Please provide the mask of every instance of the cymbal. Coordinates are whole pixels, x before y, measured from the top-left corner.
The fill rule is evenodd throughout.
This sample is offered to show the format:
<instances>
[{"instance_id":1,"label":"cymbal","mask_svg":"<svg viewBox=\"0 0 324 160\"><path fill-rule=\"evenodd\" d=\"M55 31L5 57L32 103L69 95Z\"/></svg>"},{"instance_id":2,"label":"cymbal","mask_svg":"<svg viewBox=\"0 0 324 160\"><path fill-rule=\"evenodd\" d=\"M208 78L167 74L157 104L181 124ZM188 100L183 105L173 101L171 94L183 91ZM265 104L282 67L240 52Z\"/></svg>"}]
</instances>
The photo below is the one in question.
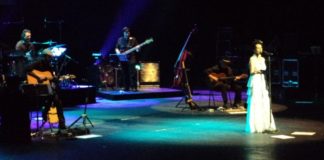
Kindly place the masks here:
<instances>
[{"instance_id":1,"label":"cymbal","mask_svg":"<svg viewBox=\"0 0 324 160\"><path fill-rule=\"evenodd\" d=\"M30 43L34 44L43 44L41 42L37 42L34 41Z\"/></svg>"},{"instance_id":2,"label":"cymbal","mask_svg":"<svg viewBox=\"0 0 324 160\"><path fill-rule=\"evenodd\" d=\"M52 46L53 48L56 47L57 48L65 46L67 44L58 44L54 46Z\"/></svg>"},{"instance_id":3,"label":"cymbal","mask_svg":"<svg viewBox=\"0 0 324 160\"><path fill-rule=\"evenodd\" d=\"M48 49L59 48L65 46L67 44L58 44L56 45L55 45L48 47Z\"/></svg>"},{"instance_id":4,"label":"cymbal","mask_svg":"<svg viewBox=\"0 0 324 160\"><path fill-rule=\"evenodd\" d=\"M50 45L58 43L51 40L50 40L42 43L40 44Z\"/></svg>"}]
</instances>

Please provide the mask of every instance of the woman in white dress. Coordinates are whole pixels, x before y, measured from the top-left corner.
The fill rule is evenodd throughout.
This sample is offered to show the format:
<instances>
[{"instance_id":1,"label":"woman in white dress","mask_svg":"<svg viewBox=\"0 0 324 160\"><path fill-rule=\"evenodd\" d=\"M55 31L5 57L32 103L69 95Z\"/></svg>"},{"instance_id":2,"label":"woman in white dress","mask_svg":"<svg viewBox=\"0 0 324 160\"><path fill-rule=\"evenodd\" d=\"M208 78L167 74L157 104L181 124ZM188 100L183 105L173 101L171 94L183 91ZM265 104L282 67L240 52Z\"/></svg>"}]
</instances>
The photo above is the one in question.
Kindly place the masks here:
<instances>
[{"instance_id":1,"label":"woman in white dress","mask_svg":"<svg viewBox=\"0 0 324 160\"><path fill-rule=\"evenodd\" d=\"M261 133L277 131L276 130L275 122L271 110L269 94L267 89L265 77L264 72L266 69L265 59L262 55L263 49L263 42L260 40L255 40L253 43L254 51L253 49L254 54L250 57L249 64L249 69L250 75L247 86L248 87L247 92L247 107L246 132L253 133Z\"/></svg>"}]
</instances>

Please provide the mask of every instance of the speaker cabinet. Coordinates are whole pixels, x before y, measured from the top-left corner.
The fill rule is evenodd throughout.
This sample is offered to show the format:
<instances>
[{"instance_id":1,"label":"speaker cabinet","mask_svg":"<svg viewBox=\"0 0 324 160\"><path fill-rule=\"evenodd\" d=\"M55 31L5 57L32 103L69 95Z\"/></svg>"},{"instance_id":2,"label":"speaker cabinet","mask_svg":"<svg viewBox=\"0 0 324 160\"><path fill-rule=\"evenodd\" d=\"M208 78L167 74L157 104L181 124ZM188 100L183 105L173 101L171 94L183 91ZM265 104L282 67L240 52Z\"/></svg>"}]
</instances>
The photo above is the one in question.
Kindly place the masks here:
<instances>
[{"instance_id":1,"label":"speaker cabinet","mask_svg":"<svg viewBox=\"0 0 324 160\"><path fill-rule=\"evenodd\" d=\"M140 62L140 68L139 81L141 86L144 85L157 85L159 86L160 81L160 77L159 62Z\"/></svg>"}]
</instances>

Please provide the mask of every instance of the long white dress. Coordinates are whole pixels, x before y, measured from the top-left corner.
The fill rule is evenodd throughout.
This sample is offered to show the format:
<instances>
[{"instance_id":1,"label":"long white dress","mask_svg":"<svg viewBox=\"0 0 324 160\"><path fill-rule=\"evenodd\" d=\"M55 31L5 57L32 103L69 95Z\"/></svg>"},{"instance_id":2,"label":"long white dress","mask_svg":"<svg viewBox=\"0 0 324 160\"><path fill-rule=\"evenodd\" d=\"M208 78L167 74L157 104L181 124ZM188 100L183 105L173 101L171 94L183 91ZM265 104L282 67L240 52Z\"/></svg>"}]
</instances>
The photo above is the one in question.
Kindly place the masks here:
<instances>
[{"instance_id":1,"label":"long white dress","mask_svg":"<svg viewBox=\"0 0 324 160\"><path fill-rule=\"evenodd\" d=\"M252 74L256 71L266 70L265 58L261 57L257 57L256 55L250 56L250 75L247 86L248 87L247 92L247 117L246 122L247 120L245 131L251 133L258 133L266 131L275 131L276 127L272 112L270 105L270 100L268 92L266 85L266 82L264 74Z\"/></svg>"}]
</instances>

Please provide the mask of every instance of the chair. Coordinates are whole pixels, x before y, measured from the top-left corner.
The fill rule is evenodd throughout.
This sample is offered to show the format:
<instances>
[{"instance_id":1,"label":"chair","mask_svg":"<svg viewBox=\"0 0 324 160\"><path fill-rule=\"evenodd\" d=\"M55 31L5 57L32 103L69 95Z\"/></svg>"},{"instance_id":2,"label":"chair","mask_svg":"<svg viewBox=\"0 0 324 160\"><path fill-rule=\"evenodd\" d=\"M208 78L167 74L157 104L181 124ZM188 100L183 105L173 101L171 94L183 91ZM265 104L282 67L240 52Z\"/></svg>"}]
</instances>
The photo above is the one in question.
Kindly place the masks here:
<instances>
[{"instance_id":1,"label":"chair","mask_svg":"<svg viewBox=\"0 0 324 160\"><path fill-rule=\"evenodd\" d=\"M21 88L23 96L24 96L26 103L29 107L30 114L30 118L31 120L36 119L36 132L40 131L45 124L44 122L40 126L39 122L40 120L43 121L41 118L41 114L38 112L41 112L42 108L42 106L45 106L48 100L52 94L52 90L51 90L49 85L43 84L23 84ZM33 116L32 111L34 111L36 112L36 116ZM48 120L44 121L47 122L47 121Z\"/></svg>"},{"instance_id":2,"label":"chair","mask_svg":"<svg viewBox=\"0 0 324 160\"><path fill-rule=\"evenodd\" d=\"M210 89L209 88L209 92L208 97L209 95L208 102L208 106L211 107L215 107L216 109L217 105L216 106L217 98L216 100L217 93L218 93L222 92L220 90ZM235 97L232 97L230 91L231 93L230 89L227 93L228 102L230 106L233 106L234 101L233 98ZM212 106L211 104L212 102Z\"/></svg>"}]
</instances>

